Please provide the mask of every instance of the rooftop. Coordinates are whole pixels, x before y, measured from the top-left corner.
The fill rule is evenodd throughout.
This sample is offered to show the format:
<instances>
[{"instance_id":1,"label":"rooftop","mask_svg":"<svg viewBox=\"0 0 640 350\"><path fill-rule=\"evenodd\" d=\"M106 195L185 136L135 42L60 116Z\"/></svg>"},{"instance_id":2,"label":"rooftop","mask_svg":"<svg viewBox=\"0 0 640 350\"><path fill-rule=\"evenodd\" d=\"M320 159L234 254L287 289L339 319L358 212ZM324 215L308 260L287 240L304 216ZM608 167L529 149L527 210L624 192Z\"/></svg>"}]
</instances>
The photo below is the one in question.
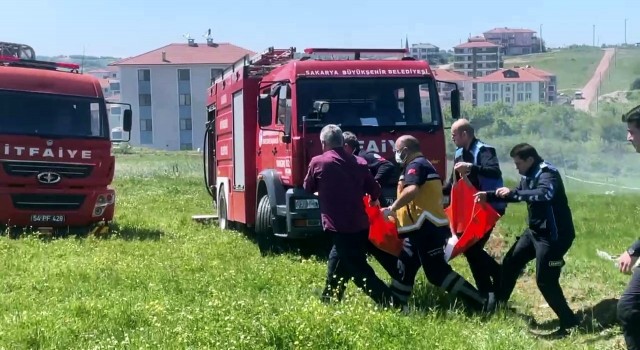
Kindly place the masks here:
<instances>
[{"instance_id":1,"label":"rooftop","mask_svg":"<svg viewBox=\"0 0 640 350\"><path fill-rule=\"evenodd\" d=\"M127 58L111 63L110 66L145 65L185 65L208 64L229 64L233 63L245 55L251 55L256 54L252 51L229 43L217 43L210 47L207 43L199 43L194 46L187 43L173 43L163 47L132 57Z\"/></svg>"},{"instance_id":2,"label":"rooftop","mask_svg":"<svg viewBox=\"0 0 640 350\"><path fill-rule=\"evenodd\" d=\"M528 29L520 28L512 28L505 27L501 28L495 28L488 31L484 32L484 34L498 34L517 33L536 33L536 31Z\"/></svg>"},{"instance_id":3,"label":"rooftop","mask_svg":"<svg viewBox=\"0 0 640 350\"><path fill-rule=\"evenodd\" d=\"M481 41L476 38L473 38L473 40L471 40L466 43L461 44L454 47L454 49L471 48L496 48L501 47L498 45L485 40Z\"/></svg>"},{"instance_id":4,"label":"rooftop","mask_svg":"<svg viewBox=\"0 0 640 350\"><path fill-rule=\"evenodd\" d=\"M534 73L527 68L509 68L507 69L502 69L486 76L475 79L475 81L480 83L505 82L543 82L547 80Z\"/></svg>"},{"instance_id":5,"label":"rooftop","mask_svg":"<svg viewBox=\"0 0 640 350\"><path fill-rule=\"evenodd\" d=\"M472 78L452 71L451 70L439 69L435 69L431 70L434 72L434 77L439 80L456 82L457 81L467 81L472 80Z\"/></svg>"}]
</instances>

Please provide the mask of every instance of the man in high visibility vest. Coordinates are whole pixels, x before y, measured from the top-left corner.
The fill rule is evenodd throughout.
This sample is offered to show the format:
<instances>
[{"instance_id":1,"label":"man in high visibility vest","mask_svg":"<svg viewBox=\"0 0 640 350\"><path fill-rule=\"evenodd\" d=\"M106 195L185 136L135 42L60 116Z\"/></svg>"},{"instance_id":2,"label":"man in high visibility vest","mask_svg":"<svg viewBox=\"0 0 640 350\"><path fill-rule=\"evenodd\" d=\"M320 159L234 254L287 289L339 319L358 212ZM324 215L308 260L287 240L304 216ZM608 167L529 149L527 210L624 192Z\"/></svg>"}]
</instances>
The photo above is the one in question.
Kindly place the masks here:
<instances>
[{"instance_id":1,"label":"man in high visibility vest","mask_svg":"<svg viewBox=\"0 0 640 350\"><path fill-rule=\"evenodd\" d=\"M617 305L617 316L621 324L626 344L629 350L636 350L640 349L640 268L633 268L640 256L640 239L638 239L621 255L618 262L620 271L624 273L631 273L632 276ZM623 114L622 121L627 123L627 139L633 146L638 153L640 153L640 105Z\"/></svg>"},{"instance_id":2,"label":"man in high visibility vest","mask_svg":"<svg viewBox=\"0 0 640 350\"><path fill-rule=\"evenodd\" d=\"M503 186L502 175L495 149L476 138L474 128L467 119L460 119L453 123L451 128L452 140L457 147L454 160L454 168L449 179L443 188L443 195L450 195L454 182L461 180L463 174L478 191L493 191ZM500 282L500 265L483 249L494 228L491 228L484 237L464 252L468 262L478 290L489 299L492 304L495 300L495 291ZM506 202L489 203L501 216L505 214ZM454 232L459 236L463 232ZM470 212L473 208L467 208Z\"/></svg>"},{"instance_id":3,"label":"man in high visibility vest","mask_svg":"<svg viewBox=\"0 0 640 350\"><path fill-rule=\"evenodd\" d=\"M406 238L407 243L400 257L404 270L403 278L390 286L394 294L403 293L408 297L411 292L417 272L422 265L427 279L431 283L462 299L470 307L476 310L486 309L486 299L468 282L451 268L445 259L444 247L451 236L448 219L442 204L442 182L434 167L421 152L419 141L413 136L405 135L398 138L395 144L395 155L397 163L402 166L402 173L399 180L396 200L388 207L383 209L384 217L395 216L398 227L398 233L401 238Z\"/></svg>"}]
</instances>

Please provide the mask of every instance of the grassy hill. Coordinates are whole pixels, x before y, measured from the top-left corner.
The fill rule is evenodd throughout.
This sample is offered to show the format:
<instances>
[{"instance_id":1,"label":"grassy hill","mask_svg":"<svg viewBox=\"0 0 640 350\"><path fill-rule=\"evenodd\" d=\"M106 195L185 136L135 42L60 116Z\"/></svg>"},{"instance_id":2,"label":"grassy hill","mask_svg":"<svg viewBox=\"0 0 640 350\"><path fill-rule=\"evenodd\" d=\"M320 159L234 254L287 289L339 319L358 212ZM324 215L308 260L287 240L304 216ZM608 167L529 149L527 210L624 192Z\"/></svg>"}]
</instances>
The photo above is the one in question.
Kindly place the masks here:
<instances>
[{"instance_id":1,"label":"grassy hill","mask_svg":"<svg viewBox=\"0 0 640 350\"><path fill-rule=\"evenodd\" d=\"M105 56L87 56L83 57L83 55L71 55L47 56L37 55L37 59L41 60L50 61L55 61L73 63L80 64L85 72L92 70L103 69L107 67L111 63L116 61L120 59L115 57Z\"/></svg>"},{"instance_id":2,"label":"grassy hill","mask_svg":"<svg viewBox=\"0 0 640 350\"><path fill-rule=\"evenodd\" d=\"M574 245L569 253L561 282L572 308L587 316L580 332L560 341L542 340L531 333L553 327L554 316L536 288L533 264L528 267L519 281L512 299L516 312L502 312L488 319L465 315L458 305L427 283L421 271L418 277L409 315L376 309L369 300L350 283L342 305L322 305L315 292L322 287L326 267L323 258L303 257L295 252L262 258L251 238L234 231L222 232L216 226L192 223L190 215L211 212L211 202L202 184L200 155L192 153L135 153L118 155L115 186L118 193L116 214L119 229L110 239L66 238L48 241L26 236L18 240L0 237L0 267L1 291L0 348L46 348L50 349L103 348L320 349L621 349L622 340L617 326L611 324L611 303L606 300L619 296L629 277L618 273L612 263L601 260L595 253L598 248L617 255L638 237L632 222L637 212L637 195L592 195L573 190L570 197L578 232ZM513 204L501 221L489 249L500 257L523 227L525 205ZM472 281L465 259L454 259L453 267ZM377 263L372 263L384 281L389 279Z\"/></svg>"},{"instance_id":3,"label":"grassy hill","mask_svg":"<svg viewBox=\"0 0 640 350\"><path fill-rule=\"evenodd\" d=\"M627 94L633 81L640 78L640 48L633 47L627 48L617 49L616 53L606 76L603 76L603 81L600 88L600 100L623 101L628 98Z\"/></svg>"},{"instance_id":4,"label":"grassy hill","mask_svg":"<svg viewBox=\"0 0 640 350\"><path fill-rule=\"evenodd\" d=\"M540 54L525 55L505 59L504 68L516 66L530 65L556 74L557 75L559 91L566 90L565 93L571 93L575 90L579 90L588 82L600 61L604 52L599 48L584 46L578 46L570 48L556 50Z\"/></svg>"}]
</instances>

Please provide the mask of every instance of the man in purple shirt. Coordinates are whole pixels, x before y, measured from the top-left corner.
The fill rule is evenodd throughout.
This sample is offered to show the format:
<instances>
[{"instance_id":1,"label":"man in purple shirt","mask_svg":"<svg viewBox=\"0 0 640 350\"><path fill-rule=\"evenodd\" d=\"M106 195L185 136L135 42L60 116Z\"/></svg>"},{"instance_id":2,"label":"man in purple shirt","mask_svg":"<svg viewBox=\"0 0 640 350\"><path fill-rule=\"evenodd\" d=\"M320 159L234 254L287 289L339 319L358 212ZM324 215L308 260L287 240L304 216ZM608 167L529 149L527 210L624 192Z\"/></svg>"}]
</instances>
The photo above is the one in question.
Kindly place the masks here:
<instances>
[{"instance_id":1,"label":"man in purple shirt","mask_svg":"<svg viewBox=\"0 0 640 350\"><path fill-rule=\"evenodd\" d=\"M329 300L339 279L346 279L353 277L354 283L379 304L386 305L392 302L395 307L401 306L384 282L378 278L373 269L367 262L366 257L368 245L369 224L363 201L365 194L370 194L374 205L378 204L381 188L370 172L364 159L347 153L343 147L344 141L341 129L337 125L329 124L321 129L320 138L324 154L313 157L308 167L308 172L304 181L304 189L311 193L318 192L323 230L331 236L333 241L332 254L337 254L339 263L335 265L329 264L328 269L327 284L322 294L324 300Z\"/></svg>"}]
</instances>

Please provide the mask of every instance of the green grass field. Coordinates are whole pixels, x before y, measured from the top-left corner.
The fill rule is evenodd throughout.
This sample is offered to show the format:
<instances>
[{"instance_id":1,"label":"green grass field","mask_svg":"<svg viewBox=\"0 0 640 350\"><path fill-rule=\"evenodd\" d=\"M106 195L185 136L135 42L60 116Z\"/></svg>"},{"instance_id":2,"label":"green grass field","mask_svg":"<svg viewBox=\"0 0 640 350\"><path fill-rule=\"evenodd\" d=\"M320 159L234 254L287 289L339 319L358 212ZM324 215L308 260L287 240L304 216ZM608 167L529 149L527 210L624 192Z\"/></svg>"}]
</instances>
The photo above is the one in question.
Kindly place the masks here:
<instances>
[{"instance_id":1,"label":"green grass field","mask_svg":"<svg viewBox=\"0 0 640 350\"><path fill-rule=\"evenodd\" d=\"M200 156L181 153L138 154L118 155L117 182L117 231L108 239L72 237L50 240L30 236L17 239L0 238L2 294L0 302L0 349L142 349L444 349L622 349L618 326L597 326L586 320L584 330L564 340L552 341L537 338L530 331L552 328L553 315L535 286L532 263L518 284L512 302L518 313L502 312L487 320L465 314L445 296L426 283L423 273L419 275L412 303L418 306L407 315L377 308L351 284L342 305L320 304L316 293L323 285L325 262L320 258L307 258L293 252L276 256L262 257L254 243L241 232L222 232L215 226L191 222L191 214L211 213L211 203L202 181ZM594 254L598 248L617 255L638 236L632 220L640 211L636 196L612 196L572 193L571 200L578 232L561 281L572 307L588 314L602 300L619 297L629 277L618 273L612 263L601 260ZM502 219L490 249L494 253L504 252L523 227L525 205L511 205L507 215ZM453 267L472 280L465 260L455 259ZM595 310L601 320L611 317L612 309L603 308ZM373 263L382 278L388 280L383 270ZM536 324L529 323L527 316L535 317Z\"/></svg>"},{"instance_id":2,"label":"green grass field","mask_svg":"<svg viewBox=\"0 0 640 350\"><path fill-rule=\"evenodd\" d=\"M618 49L616 55L615 60L612 61L606 76L603 76L603 82L600 88L600 96L619 91L628 91L634 80L640 78L640 48L625 48L623 49Z\"/></svg>"},{"instance_id":3,"label":"green grass field","mask_svg":"<svg viewBox=\"0 0 640 350\"><path fill-rule=\"evenodd\" d=\"M604 53L600 48L586 47L577 47L575 48L558 50L545 53L519 56L505 59L504 67L507 68L518 65L519 66L529 65L556 74L558 83L558 89L568 91L560 91L570 94L575 90L579 90L588 82L600 61Z\"/></svg>"}]
</instances>

